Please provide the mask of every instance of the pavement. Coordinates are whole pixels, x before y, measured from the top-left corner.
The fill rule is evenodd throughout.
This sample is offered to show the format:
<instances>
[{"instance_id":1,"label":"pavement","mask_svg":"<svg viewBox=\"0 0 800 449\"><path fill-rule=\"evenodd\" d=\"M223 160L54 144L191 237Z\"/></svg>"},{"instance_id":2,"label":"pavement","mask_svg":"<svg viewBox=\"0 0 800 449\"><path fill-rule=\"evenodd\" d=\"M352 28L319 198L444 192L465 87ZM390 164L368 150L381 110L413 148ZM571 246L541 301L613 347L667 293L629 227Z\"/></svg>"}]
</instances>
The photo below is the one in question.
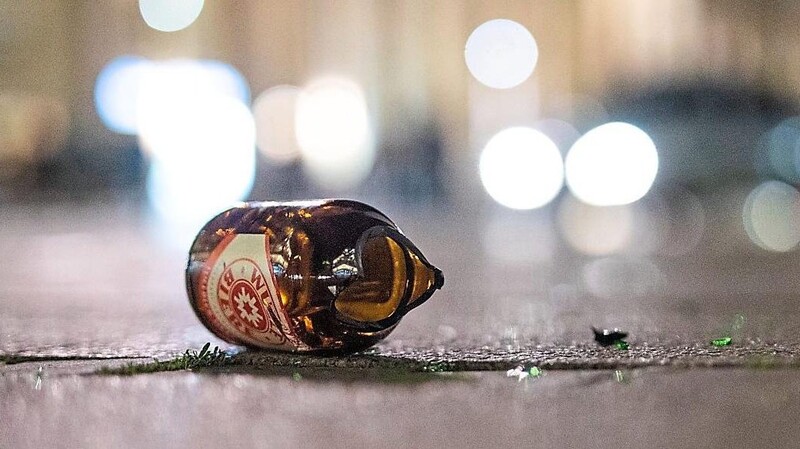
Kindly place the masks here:
<instances>
[{"instance_id":1,"label":"pavement","mask_svg":"<svg viewBox=\"0 0 800 449\"><path fill-rule=\"evenodd\" d=\"M724 226L707 230L696 248L679 256L629 251L613 256L585 255L568 247L544 217L530 216L537 239L519 238L529 253L509 250L502 233L519 225L519 218L488 214L467 220L434 211L387 210L431 261L444 271L448 282L428 303L411 313L385 342L363 353L337 357L305 356L248 350L219 341L198 323L187 303L182 280L186 236L172 234L132 203L7 207L0 218L0 251L7 256L0 274L0 448L53 447L483 447L496 446L557 447L796 447L800 437L800 337L798 253L770 254L753 250ZM107 370L171 359L208 342L227 351L231 359L222 367L132 375L107 374ZM592 340L591 326L623 328L630 333L628 350L598 347ZM518 366L540 368L539 377L506 372ZM731 346L713 347L709 340L731 335Z\"/></svg>"}]
</instances>

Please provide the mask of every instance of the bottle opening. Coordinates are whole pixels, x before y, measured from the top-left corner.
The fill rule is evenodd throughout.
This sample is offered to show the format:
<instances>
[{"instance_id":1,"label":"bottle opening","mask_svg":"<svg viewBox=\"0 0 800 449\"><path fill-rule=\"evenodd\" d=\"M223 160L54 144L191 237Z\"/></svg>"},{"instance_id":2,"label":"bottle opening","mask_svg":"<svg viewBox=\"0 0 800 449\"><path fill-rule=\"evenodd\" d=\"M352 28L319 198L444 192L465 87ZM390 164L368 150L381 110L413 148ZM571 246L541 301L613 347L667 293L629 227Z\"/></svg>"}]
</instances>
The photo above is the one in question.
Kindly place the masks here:
<instances>
[{"instance_id":1,"label":"bottle opening","mask_svg":"<svg viewBox=\"0 0 800 449\"><path fill-rule=\"evenodd\" d=\"M337 311L350 319L361 322L377 322L388 319L396 314L401 315L425 301L435 289L441 288L444 280L441 271L430 265L412 244L399 233L383 229L373 228L364 233L366 239L362 240L358 251L360 255L360 276L340 292L334 303Z\"/></svg>"},{"instance_id":2,"label":"bottle opening","mask_svg":"<svg viewBox=\"0 0 800 449\"><path fill-rule=\"evenodd\" d=\"M394 314L405 294L408 275L408 271L404 249L394 240L387 236L375 236L365 240L361 253L361 273L358 279L354 281L338 294L335 304L337 310L349 318L359 321L367 321L371 322L383 320Z\"/></svg>"}]
</instances>

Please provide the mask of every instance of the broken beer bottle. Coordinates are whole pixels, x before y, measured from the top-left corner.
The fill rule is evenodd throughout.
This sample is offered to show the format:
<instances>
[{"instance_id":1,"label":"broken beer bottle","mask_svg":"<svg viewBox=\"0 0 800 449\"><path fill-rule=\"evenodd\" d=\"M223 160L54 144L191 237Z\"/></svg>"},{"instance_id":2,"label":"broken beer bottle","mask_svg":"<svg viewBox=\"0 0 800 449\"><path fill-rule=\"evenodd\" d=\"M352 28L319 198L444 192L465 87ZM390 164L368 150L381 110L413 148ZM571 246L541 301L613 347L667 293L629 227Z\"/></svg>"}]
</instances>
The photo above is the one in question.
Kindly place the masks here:
<instances>
[{"instance_id":1,"label":"broken beer bottle","mask_svg":"<svg viewBox=\"0 0 800 449\"><path fill-rule=\"evenodd\" d=\"M311 202L277 203L265 202L247 203L216 216L203 227L192 245L186 275L190 303L202 323L219 337L231 343L255 347L301 352L320 351L355 351L369 347L387 336L407 312L425 302L445 282L441 271L432 265L386 215L366 204L348 200L324 200Z\"/></svg>"}]
</instances>

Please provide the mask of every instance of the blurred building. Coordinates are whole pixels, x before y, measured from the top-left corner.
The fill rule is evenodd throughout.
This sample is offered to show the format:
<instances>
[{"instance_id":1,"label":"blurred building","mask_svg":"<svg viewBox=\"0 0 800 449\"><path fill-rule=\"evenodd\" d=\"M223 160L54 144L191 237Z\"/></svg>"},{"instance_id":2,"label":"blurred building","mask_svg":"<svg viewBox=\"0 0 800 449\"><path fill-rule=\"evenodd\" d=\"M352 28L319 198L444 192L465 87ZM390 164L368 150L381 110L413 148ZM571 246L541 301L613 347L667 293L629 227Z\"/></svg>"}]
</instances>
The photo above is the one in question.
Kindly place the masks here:
<instances>
[{"instance_id":1,"label":"blurred building","mask_svg":"<svg viewBox=\"0 0 800 449\"><path fill-rule=\"evenodd\" d=\"M706 173L715 177L756 173L749 151L767 129L791 113L800 93L800 32L793 24L800 15L800 5L791 2L610 0L601 2L552 0L495 2L449 0L425 1L207 1L197 21L182 31L166 33L147 27L135 0L102 2L54 0L0 1L0 174L6 186L28 186L60 180L59 188L92 189L142 184L142 160L135 137L117 134L104 127L95 109L93 93L99 72L119 55L136 55L155 60L182 58L226 61L247 79L252 98L276 84L301 86L321 76L338 75L356 83L364 90L378 153L375 166L377 171L410 164L425 168L420 177L438 176L445 192L456 199L471 198L481 191L475 168L479 152L493 134L512 125L535 125L543 119L564 120L581 132L615 117L632 117L655 137L666 180L695 182ZM473 28L493 18L509 18L529 28L538 43L539 59L533 76L512 90L494 90L473 80L464 64L464 45ZM683 105L679 92L690 92L700 104L705 91L710 95L702 110L711 119L743 106L724 127L737 130L741 119L752 124L728 158L723 150L707 152L693 144L724 147L728 143L694 138L676 139L674 130L692 121L691 109L673 105L661 118L657 92ZM430 147L440 150L438 158L400 154ZM409 182L399 175L390 188L409 191ZM296 191L271 192L256 189L261 195L292 196ZM270 170L269 163L260 162L260 171ZM640 103L652 101L650 109Z\"/></svg>"}]
</instances>

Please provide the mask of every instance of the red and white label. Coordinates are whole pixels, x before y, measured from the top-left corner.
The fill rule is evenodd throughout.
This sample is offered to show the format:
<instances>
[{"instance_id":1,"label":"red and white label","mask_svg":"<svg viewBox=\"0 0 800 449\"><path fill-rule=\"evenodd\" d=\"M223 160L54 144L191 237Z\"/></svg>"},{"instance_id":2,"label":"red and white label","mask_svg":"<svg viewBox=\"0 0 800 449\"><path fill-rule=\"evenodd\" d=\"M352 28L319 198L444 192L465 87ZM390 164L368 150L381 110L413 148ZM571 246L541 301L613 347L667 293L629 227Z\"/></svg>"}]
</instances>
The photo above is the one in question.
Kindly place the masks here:
<instances>
[{"instance_id":1,"label":"red and white label","mask_svg":"<svg viewBox=\"0 0 800 449\"><path fill-rule=\"evenodd\" d=\"M280 300L269 256L269 244L267 236L262 234L239 234L227 236L212 253L205 265L199 279L199 295L198 308L217 334L232 342L265 348L288 350L308 349L297 336Z\"/></svg>"}]
</instances>

